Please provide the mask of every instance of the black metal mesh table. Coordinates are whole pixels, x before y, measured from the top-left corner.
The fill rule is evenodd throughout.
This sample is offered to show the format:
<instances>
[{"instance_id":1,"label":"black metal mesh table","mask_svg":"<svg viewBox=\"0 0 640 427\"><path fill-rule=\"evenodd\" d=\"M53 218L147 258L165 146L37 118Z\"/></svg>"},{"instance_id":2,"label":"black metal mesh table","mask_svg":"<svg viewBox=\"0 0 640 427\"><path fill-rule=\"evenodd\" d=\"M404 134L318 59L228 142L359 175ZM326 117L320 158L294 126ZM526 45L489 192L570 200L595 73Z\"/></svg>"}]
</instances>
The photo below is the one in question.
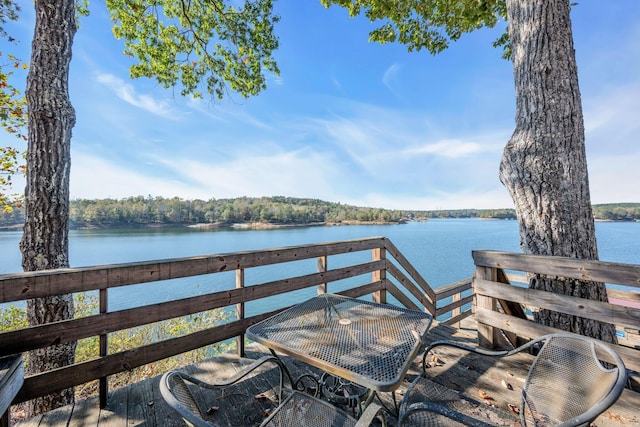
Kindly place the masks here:
<instances>
[{"instance_id":1,"label":"black metal mesh table","mask_svg":"<svg viewBox=\"0 0 640 427\"><path fill-rule=\"evenodd\" d=\"M433 319L430 314L386 304L382 304L330 294L323 294L290 308L248 328L246 334L248 338L265 345L271 349L301 360L324 371L356 383L375 391L386 392L397 390L418 351Z\"/></svg>"}]
</instances>

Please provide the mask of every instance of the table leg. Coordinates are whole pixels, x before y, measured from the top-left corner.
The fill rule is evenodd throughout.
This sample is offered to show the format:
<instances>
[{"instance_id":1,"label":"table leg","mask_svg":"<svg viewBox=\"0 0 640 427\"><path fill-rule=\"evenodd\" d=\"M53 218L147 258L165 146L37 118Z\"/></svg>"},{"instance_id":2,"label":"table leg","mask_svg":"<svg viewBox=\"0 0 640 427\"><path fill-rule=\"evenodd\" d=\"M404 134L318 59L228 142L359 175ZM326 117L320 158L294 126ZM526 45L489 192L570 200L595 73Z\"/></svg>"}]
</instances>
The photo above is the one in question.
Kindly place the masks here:
<instances>
[{"instance_id":1,"label":"table leg","mask_svg":"<svg viewBox=\"0 0 640 427\"><path fill-rule=\"evenodd\" d=\"M272 355L278 359L288 379L292 389L298 391L304 392L311 395L315 397L319 397L321 392L320 388L320 384L317 378L312 374L303 374L294 379L290 371L284 362L280 357L273 349L269 349ZM310 383L308 387L307 383ZM309 391L313 390L313 392Z\"/></svg>"}]
</instances>

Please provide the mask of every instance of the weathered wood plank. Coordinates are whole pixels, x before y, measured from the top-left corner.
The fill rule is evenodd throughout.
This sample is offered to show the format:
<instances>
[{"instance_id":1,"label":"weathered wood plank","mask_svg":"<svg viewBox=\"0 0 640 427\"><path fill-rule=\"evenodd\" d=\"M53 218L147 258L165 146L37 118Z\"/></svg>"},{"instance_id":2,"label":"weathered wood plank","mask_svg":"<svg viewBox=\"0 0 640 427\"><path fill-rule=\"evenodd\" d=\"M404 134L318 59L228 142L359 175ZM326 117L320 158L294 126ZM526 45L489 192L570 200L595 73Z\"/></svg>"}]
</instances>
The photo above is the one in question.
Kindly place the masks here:
<instances>
[{"instance_id":1,"label":"weathered wood plank","mask_svg":"<svg viewBox=\"0 0 640 427\"><path fill-rule=\"evenodd\" d=\"M377 248L372 250L372 261L384 261L385 265L382 269L376 270L372 272L371 281L373 282L382 281L386 282L387 278L386 271L386 266L387 262L386 257L386 248ZM373 294L373 301L377 303L385 304L387 301L386 288Z\"/></svg>"},{"instance_id":2,"label":"weathered wood plank","mask_svg":"<svg viewBox=\"0 0 640 427\"><path fill-rule=\"evenodd\" d=\"M158 402L153 402L153 394L151 390L149 381L142 381L134 387L130 387L128 391L126 419L127 421L126 426L132 426L147 425L150 427L160 426L165 424L158 424L152 407L156 404L165 404L164 401Z\"/></svg>"},{"instance_id":3,"label":"weathered wood plank","mask_svg":"<svg viewBox=\"0 0 640 427\"><path fill-rule=\"evenodd\" d=\"M477 279L474 285L474 290L477 294L512 301L516 301L522 304L548 309L582 317L629 327L637 327L640 323L640 310L593 300L563 295L534 289L522 288L487 280Z\"/></svg>"},{"instance_id":4,"label":"weathered wood plank","mask_svg":"<svg viewBox=\"0 0 640 427\"><path fill-rule=\"evenodd\" d=\"M448 285L440 287L435 290L436 296L438 301L443 299L472 289L472 282L473 278L469 278L456 282L452 283Z\"/></svg>"},{"instance_id":5,"label":"weathered wood plank","mask_svg":"<svg viewBox=\"0 0 640 427\"><path fill-rule=\"evenodd\" d=\"M472 255L476 265L489 267L541 273L550 276L555 276L579 279L583 280L610 283L634 287L640 287L640 266L636 265L590 260L586 260L563 257L536 255L528 255L496 251L472 251Z\"/></svg>"},{"instance_id":6,"label":"weathered wood plank","mask_svg":"<svg viewBox=\"0 0 640 427\"><path fill-rule=\"evenodd\" d=\"M496 300L493 298L477 294L476 285L479 281L494 281L497 277L497 269L479 266L476 266L476 272L473 287L473 291L475 295L473 309L474 313L480 310L496 311L497 305ZM498 342L498 331L490 325L481 323L479 320L477 331L478 329L479 346L491 349L495 347Z\"/></svg>"},{"instance_id":7,"label":"weathered wood plank","mask_svg":"<svg viewBox=\"0 0 640 427\"><path fill-rule=\"evenodd\" d=\"M21 354L16 354L0 358L0 413L7 421L6 413L15 397L18 393L24 382L24 368L23 359Z\"/></svg>"},{"instance_id":8,"label":"weathered wood plank","mask_svg":"<svg viewBox=\"0 0 640 427\"><path fill-rule=\"evenodd\" d=\"M228 290L177 300L129 309L47 324L0 334L0 354L22 352L54 344L73 341L97 335L109 333L142 325L200 312L229 306L318 285L325 281L336 281L370 273L384 267L385 261L381 260L341 268L329 271L284 279L253 286Z\"/></svg>"},{"instance_id":9,"label":"weathered wood plank","mask_svg":"<svg viewBox=\"0 0 640 427\"><path fill-rule=\"evenodd\" d=\"M447 319L441 323L448 325L453 325L473 315L473 313L471 310L467 310L459 314L455 315L448 319Z\"/></svg>"},{"instance_id":10,"label":"weathered wood plank","mask_svg":"<svg viewBox=\"0 0 640 427\"><path fill-rule=\"evenodd\" d=\"M511 331L522 337L533 338L552 333L567 332L552 327L546 326L527 320L515 318L498 312L478 309L475 314L475 319L479 322L501 329ZM605 343L613 349L623 360L627 368L640 373L640 350L624 346Z\"/></svg>"},{"instance_id":11,"label":"weathered wood plank","mask_svg":"<svg viewBox=\"0 0 640 427\"><path fill-rule=\"evenodd\" d=\"M505 314L517 317L526 320L527 316L521 302L516 302L503 299L497 299L500 306ZM514 334L508 331L503 331L505 336L505 337L514 348L525 343ZM497 281L501 283L511 285L509 277L503 269L497 269Z\"/></svg>"},{"instance_id":12,"label":"weathered wood plank","mask_svg":"<svg viewBox=\"0 0 640 427\"><path fill-rule=\"evenodd\" d=\"M161 396L159 384L160 377L156 377L145 380L148 382L150 399L148 406L150 406L149 411L153 411L153 415L155 418L157 426L169 425L177 423L184 424L184 422L174 409L165 404L163 397Z\"/></svg>"},{"instance_id":13,"label":"weathered wood plank","mask_svg":"<svg viewBox=\"0 0 640 427\"><path fill-rule=\"evenodd\" d=\"M101 409L98 423L102 427L121 427L127 425L127 414L128 396L130 387L124 389L117 393L112 391L108 393L107 406Z\"/></svg>"},{"instance_id":14,"label":"weathered wood plank","mask_svg":"<svg viewBox=\"0 0 640 427\"><path fill-rule=\"evenodd\" d=\"M43 426L54 427L67 427L70 423L74 409L78 409L82 408L82 405L71 404L73 405L69 405L47 412L40 417L39 425Z\"/></svg>"},{"instance_id":15,"label":"weathered wood plank","mask_svg":"<svg viewBox=\"0 0 640 427\"><path fill-rule=\"evenodd\" d=\"M83 427L87 425L98 425L100 411L98 398L89 398L81 401L74 404L73 412L68 424L68 427Z\"/></svg>"},{"instance_id":16,"label":"weathered wood plank","mask_svg":"<svg viewBox=\"0 0 640 427\"><path fill-rule=\"evenodd\" d=\"M636 303L640 303L640 292L636 292L624 291L616 289L612 289L608 288L607 290L607 294L609 298L616 299L627 302Z\"/></svg>"},{"instance_id":17,"label":"weathered wood plank","mask_svg":"<svg viewBox=\"0 0 640 427\"><path fill-rule=\"evenodd\" d=\"M53 370L27 377L22 388L16 398L15 402L22 402L38 396L87 382L100 377L128 370L178 354L198 348L210 343L216 343L236 336L242 333L251 325L280 311L275 311L228 323L223 325L155 343L146 345L93 360Z\"/></svg>"},{"instance_id":18,"label":"weathered wood plank","mask_svg":"<svg viewBox=\"0 0 640 427\"><path fill-rule=\"evenodd\" d=\"M452 311L457 308L459 308L467 304L471 304L474 299L474 295L470 295L450 303L437 309L436 312L436 316L438 317L442 315Z\"/></svg>"},{"instance_id":19,"label":"weathered wood plank","mask_svg":"<svg viewBox=\"0 0 640 427\"><path fill-rule=\"evenodd\" d=\"M383 237L318 244L304 245L250 252L240 252L155 261L141 262L91 267L47 270L0 275L0 303L16 301L47 296L101 289L207 274L293 261L330 255L368 250L385 246Z\"/></svg>"}]
</instances>

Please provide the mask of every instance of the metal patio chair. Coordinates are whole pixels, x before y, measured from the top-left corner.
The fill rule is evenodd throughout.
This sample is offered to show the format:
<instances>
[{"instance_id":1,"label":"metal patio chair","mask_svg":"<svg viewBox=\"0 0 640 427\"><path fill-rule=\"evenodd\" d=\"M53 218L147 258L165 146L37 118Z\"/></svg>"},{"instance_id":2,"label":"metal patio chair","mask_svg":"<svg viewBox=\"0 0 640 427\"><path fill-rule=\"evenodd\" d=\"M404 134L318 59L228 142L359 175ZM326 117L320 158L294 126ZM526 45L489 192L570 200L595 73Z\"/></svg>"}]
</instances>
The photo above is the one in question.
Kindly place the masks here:
<instances>
[{"instance_id":1,"label":"metal patio chair","mask_svg":"<svg viewBox=\"0 0 640 427\"><path fill-rule=\"evenodd\" d=\"M358 419L355 418L326 401L299 391L293 391L264 421L260 427L363 427L370 426L377 418L382 426L386 426L386 421L381 414L382 407L374 403L369 404Z\"/></svg>"},{"instance_id":2,"label":"metal patio chair","mask_svg":"<svg viewBox=\"0 0 640 427\"><path fill-rule=\"evenodd\" d=\"M431 344L424 353L422 360L423 371L410 385L401 404L399 426L424 426L457 425L487 426L491 424L465 413L465 405L472 405L471 400L428 379L427 372L427 354L438 346L449 346L486 356L505 357L526 350L540 348L531 365L523 387L519 411L520 421L523 426L578 426L587 425L613 404L621 394L626 384L627 372L622 359L607 346L591 338L567 333L547 334L515 349L507 351L493 351L467 346L451 341L438 341ZM604 354L606 365L601 362L597 352Z\"/></svg>"},{"instance_id":3,"label":"metal patio chair","mask_svg":"<svg viewBox=\"0 0 640 427\"><path fill-rule=\"evenodd\" d=\"M275 363L279 369L280 381L280 387L278 391L278 405L261 424L261 426L278 427L290 426L295 427L324 427L362 427L369 426L380 414L382 409L379 405L372 403L362 414L358 420L327 402L303 392L293 390L283 387L284 369L280 360L273 356L264 356L254 362L241 372L225 381L213 384L205 382L179 371L171 371L164 374L160 381L160 393L169 406L176 410L187 424L197 427L209 427L216 426L207 415L207 411L201 409L190 388L194 386L210 389L217 389L228 386L237 382L262 365L269 362ZM386 421L381 417L382 426L386 426ZM283 392L287 394L283 401Z\"/></svg>"}]
</instances>

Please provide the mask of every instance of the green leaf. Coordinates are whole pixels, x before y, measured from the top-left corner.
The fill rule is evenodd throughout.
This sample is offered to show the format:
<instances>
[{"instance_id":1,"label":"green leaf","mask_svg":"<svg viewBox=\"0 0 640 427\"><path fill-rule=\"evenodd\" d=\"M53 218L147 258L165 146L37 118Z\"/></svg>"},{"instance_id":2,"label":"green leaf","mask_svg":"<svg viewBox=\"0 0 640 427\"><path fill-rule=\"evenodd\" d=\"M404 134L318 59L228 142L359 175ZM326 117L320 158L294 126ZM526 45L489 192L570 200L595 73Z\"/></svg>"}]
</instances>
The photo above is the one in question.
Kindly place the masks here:
<instances>
[{"instance_id":1,"label":"green leaf","mask_svg":"<svg viewBox=\"0 0 640 427\"><path fill-rule=\"evenodd\" d=\"M222 0L197 0L186 2L171 0L106 0L114 24L113 33L118 38L124 39L125 54L137 61L129 68L132 78L146 77L155 79L166 88L179 87L182 95L201 97L204 90L220 100L231 89L245 98L257 94L266 88L266 73L279 74L279 70L271 54L279 45L273 26L280 20L273 12L272 0L247 0L242 7L233 6L239 2Z\"/></svg>"},{"instance_id":2,"label":"green leaf","mask_svg":"<svg viewBox=\"0 0 640 427\"><path fill-rule=\"evenodd\" d=\"M352 18L363 13L371 22L377 22L381 25L369 33L369 40L383 44L396 41L406 45L409 51L419 51L424 48L432 54L436 54L448 48L450 42L456 41L464 34L485 27L491 28L501 21L506 21L506 0L462 0L458 1L444 0L320 0L325 7L337 5L347 9ZM504 33L493 45L505 48L504 58L510 56L507 33Z\"/></svg>"}]
</instances>

